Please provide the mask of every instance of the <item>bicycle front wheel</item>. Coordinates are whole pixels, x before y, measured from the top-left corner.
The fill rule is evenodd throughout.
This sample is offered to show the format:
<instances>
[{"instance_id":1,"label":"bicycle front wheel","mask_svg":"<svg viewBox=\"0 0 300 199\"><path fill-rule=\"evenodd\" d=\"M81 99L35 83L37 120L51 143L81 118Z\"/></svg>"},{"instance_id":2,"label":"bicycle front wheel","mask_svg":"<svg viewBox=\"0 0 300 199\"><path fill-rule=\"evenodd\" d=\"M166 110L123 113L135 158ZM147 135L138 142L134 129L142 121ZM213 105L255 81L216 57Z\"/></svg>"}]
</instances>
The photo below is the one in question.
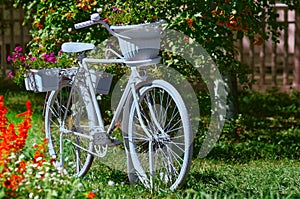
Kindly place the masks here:
<instances>
[{"instance_id":1,"label":"bicycle front wheel","mask_svg":"<svg viewBox=\"0 0 300 199\"><path fill-rule=\"evenodd\" d=\"M192 157L192 145L193 135L188 112L183 100L179 93L172 85L165 81L161 80L155 80L149 85L144 85L136 91L139 97L138 106L134 103L134 100L127 104L129 110L128 125L127 132L124 134L128 136L128 145L131 161L138 179L148 188L154 188L158 186L174 190L182 185L189 171Z\"/></svg>"},{"instance_id":2,"label":"bicycle front wheel","mask_svg":"<svg viewBox=\"0 0 300 199\"><path fill-rule=\"evenodd\" d=\"M89 136L91 127L96 126L95 114L92 104L89 100L91 99L87 88L79 84L72 87L71 81L64 81L59 90L51 92L46 104L45 111L45 127L46 137L48 140L48 147L51 158L54 159L56 167L62 172L67 172L68 174L80 177L86 174L92 164L93 156L87 151L93 151L93 143L88 137L84 137L84 135ZM79 133L77 136L74 132Z\"/></svg>"}]
</instances>

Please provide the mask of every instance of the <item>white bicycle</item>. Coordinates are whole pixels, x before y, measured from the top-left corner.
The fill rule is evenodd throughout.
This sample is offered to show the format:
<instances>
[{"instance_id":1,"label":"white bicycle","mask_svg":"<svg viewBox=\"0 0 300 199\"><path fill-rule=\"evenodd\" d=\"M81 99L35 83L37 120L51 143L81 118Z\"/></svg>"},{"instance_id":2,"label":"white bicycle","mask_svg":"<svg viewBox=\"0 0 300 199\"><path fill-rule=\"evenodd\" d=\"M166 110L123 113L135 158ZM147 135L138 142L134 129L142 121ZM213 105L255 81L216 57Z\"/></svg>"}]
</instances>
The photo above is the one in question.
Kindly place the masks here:
<instances>
[{"instance_id":1,"label":"white bicycle","mask_svg":"<svg viewBox=\"0 0 300 199\"><path fill-rule=\"evenodd\" d=\"M51 91L45 104L45 129L50 155L55 161L56 166L62 171L79 177L85 175L91 166L94 157L104 157L112 147L121 143L113 138L113 130L118 120L122 117L123 142L127 157L128 178L132 182L140 182L150 189L157 183L173 190L181 186L187 176L191 165L193 133L187 108L180 94L171 84L164 80L151 78L147 72L147 68L160 62L158 55L162 30L162 22L138 25L122 26L109 26L100 18L99 14L92 14L91 20L77 24L74 28L81 28L101 23L110 33L118 38L122 55L110 48L106 50L115 54L120 58L114 59L91 59L82 55L96 47L92 44L82 43L64 43L61 49L65 52L78 54L78 66L73 68L61 69L59 73L59 86L57 90ZM88 63L122 63L131 69L131 74L127 84L108 128L105 127L96 96L97 92L102 92L96 89L106 84L108 80L101 71L93 71L88 68ZM93 79L98 76L103 80L97 83Z\"/></svg>"}]
</instances>

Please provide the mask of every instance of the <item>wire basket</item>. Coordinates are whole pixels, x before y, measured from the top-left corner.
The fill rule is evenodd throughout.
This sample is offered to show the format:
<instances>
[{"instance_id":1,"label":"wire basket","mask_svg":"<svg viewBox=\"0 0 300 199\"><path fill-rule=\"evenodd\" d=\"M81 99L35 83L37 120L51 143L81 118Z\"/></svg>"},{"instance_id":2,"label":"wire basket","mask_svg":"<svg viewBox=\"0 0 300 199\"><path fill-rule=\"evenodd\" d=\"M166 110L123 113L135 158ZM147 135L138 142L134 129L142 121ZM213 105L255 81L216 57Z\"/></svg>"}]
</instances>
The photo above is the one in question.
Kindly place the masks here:
<instances>
[{"instance_id":1,"label":"wire basket","mask_svg":"<svg viewBox=\"0 0 300 199\"><path fill-rule=\"evenodd\" d=\"M26 90L30 91L41 92L45 92L55 90L57 90L59 85L59 69L57 68L54 68L50 69L45 69L39 70L35 69L31 69L28 71L24 80L25 82L25 86Z\"/></svg>"}]
</instances>

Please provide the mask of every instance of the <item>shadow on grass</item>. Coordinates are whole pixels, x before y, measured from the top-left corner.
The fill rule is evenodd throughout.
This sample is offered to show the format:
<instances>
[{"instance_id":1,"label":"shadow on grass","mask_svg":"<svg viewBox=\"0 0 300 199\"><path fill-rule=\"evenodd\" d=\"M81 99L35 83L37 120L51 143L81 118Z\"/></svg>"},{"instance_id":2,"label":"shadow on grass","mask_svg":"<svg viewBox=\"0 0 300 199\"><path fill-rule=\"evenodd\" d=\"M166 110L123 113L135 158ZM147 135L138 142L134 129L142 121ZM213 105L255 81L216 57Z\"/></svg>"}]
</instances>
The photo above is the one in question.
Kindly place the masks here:
<instances>
[{"instance_id":1,"label":"shadow on grass","mask_svg":"<svg viewBox=\"0 0 300 199\"><path fill-rule=\"evenodd\" d=\"M25 87L23 86L16 85L11 79L7 78L4 78L0 79L0 95L3 95L5 98L5 104L9 109L11 111L21 112L26 110L25 104L28 99L32 102L32 107L34 111L40 112L43 110L43 106L46 93L38 93L30 92L26 91Z\"/></svg>"},{"instance_id":2,"label":"shadow on grass","mask_svg":"<svg viewBox=\"0 0 300 199\"><path fill-rule=\"evenodd\" d=\"M12 81L11 79L7 78L1 78L0 81L0 91L1 93L10 92L17 92L25 90L25 88L20 86L19 86Z\"/></svg>"}]
</instances>

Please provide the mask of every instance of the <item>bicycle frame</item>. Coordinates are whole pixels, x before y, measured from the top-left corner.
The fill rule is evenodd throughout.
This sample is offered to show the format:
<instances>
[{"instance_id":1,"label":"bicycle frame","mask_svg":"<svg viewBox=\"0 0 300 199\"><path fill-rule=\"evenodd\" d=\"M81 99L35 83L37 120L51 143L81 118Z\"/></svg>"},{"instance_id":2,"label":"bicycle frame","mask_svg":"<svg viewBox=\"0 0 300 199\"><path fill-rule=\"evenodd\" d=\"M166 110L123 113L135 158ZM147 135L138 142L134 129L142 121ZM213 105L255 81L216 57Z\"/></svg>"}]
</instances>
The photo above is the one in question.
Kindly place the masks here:
<instances>
[{"instance_id":1,"label":"bicycle frame","mask_svg":"<svg viewBox=\"0 0 300 199\"><path fill-rule=\"evenodd\" d=\"M132 94L133 98L133 103L134 103L136 108L137 108L138 117L142 125L142 127L150 137L150 134L145 126L141 116L138 104L138 97L135 89L137 84L141 82L145 82L148 78L146 73L143 77L140 75L136 67L129 67L131 68L131 72L129 80L125 88L117 107L107 131L105 130L104 123L100 110L100 108L97 101L95 92L93 88L91 76L89 72L88 65L88 63L124 63L124 61L119 59L96 59L84 58L81 63L80 61L78 66L83 67L84 71L85 69L85 74L90 94L91 92L93 106L95 109L96 114L98 119L99 128L100 128L102 132L106 132L109 136L111 134L123 110L122 110L125 104L128 97Z\"/></svg>"}]
</instances>

